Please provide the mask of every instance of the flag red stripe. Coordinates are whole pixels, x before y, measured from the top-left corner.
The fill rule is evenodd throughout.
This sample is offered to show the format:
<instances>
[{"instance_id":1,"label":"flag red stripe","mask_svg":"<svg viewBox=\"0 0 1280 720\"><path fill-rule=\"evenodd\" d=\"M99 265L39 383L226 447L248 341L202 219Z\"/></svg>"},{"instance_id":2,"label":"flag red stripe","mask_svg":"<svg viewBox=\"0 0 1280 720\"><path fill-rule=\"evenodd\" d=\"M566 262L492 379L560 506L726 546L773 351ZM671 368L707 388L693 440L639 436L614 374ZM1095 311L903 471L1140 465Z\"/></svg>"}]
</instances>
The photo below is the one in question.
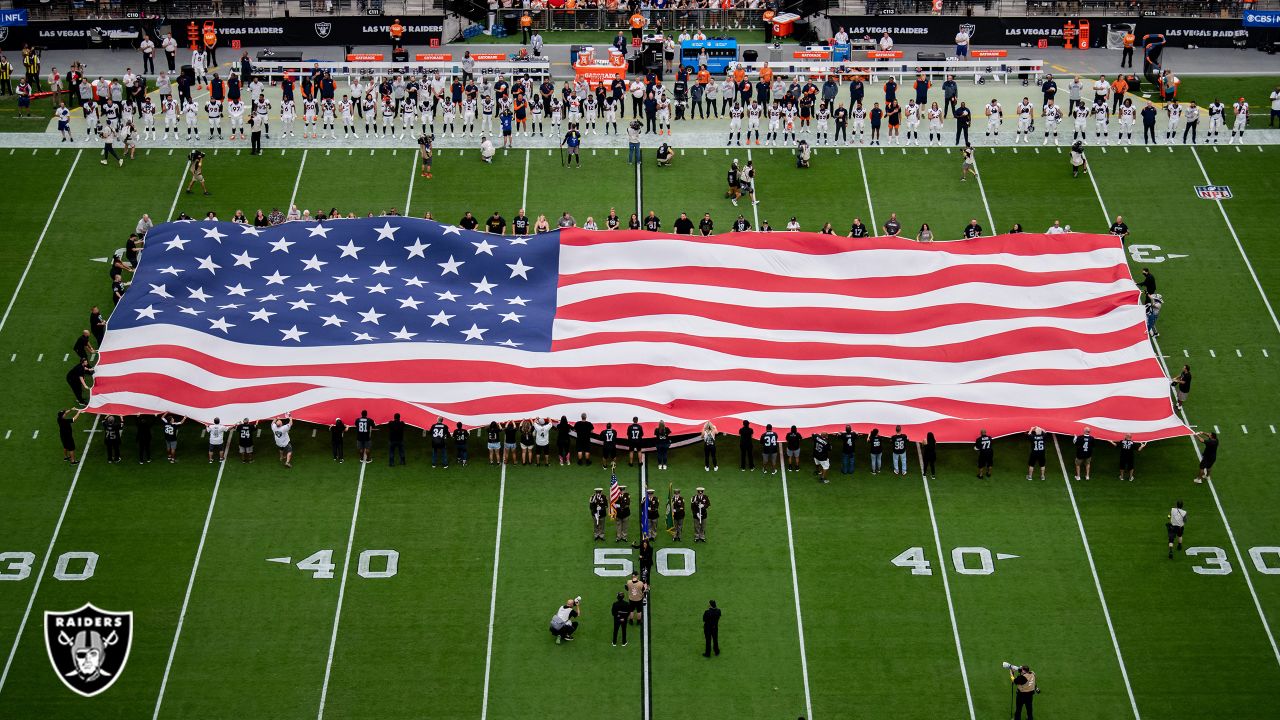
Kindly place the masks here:
<instances>
[{"instance_id":1,"label":"flag red stripe","mask_svg":"<svg viewBox=\"0 0 1280 720\"><path fill-rule=\"evenodd\" d=\"M680 236L629 230L602 232L572 228L561 232L561 247L598 247L629 242L658 240L763 250L776 250L814 255L825 255L864 250L904 250L929 255L939 252L969 256L1000 254L1032 257L1084 252L1113 248L1117 240L1111 236L1086 234L1048 235L1037 233L1024 233L1016 236L1017 243L1008 243L1008 236L992 236L956 242L920 243L908 238L883 236L859 239L815 233L767 232L724 233L710 236L690 235Z\"/></svg>"}]
</instances>

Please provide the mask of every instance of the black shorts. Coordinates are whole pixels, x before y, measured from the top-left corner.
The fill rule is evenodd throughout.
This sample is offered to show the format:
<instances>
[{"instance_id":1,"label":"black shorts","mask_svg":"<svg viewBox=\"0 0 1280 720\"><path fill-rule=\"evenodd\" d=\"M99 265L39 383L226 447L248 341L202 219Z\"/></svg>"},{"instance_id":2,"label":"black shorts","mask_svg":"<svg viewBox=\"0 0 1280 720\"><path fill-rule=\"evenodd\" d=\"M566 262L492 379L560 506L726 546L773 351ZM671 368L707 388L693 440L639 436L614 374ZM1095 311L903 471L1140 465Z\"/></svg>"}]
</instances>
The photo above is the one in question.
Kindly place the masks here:
<instances>
[{"instance_id":1,"label":"black shorts","mask_svg":"<svg viewBox=\"0 0 1280 720\"><path fill-rule=\"evenodd\" d=\"M63 449L67 451L75 451L74 437L70 434L62 434L60 437Z\"/></svg>"},{"instance_id":2,"label":"black shorts","mask_svg":"<svg viewBox=\"0 0 1280 720\"><path fill-rule=\"evenodd\" d=\"M1216 456L1203 456L1200 462L1199 467L1206 470L1211 469L1216 461Z\"/></svg>"},{"instance_id":3,"label":"black shorts","mask_svg":"<svg viewBox=\"0 0 1280 720\"><path fill-rule=\"evenodd\" d=\"M578 452L589 452L591 448L590 440L586 438L578 438L577 440L576 447Z\"/></svg>"},{"instance_id":4,"label":"black shorts","mask_svg":"<svg viewBox=\"0 0 1280 720\"><path fill-rule=\"evenodd\" d=\"M644 605L644 600L630 600L631 611L639 613L643 611Z\"/></svg>"},{"instance_id":5,"label":"black shorts","mask_svg":"<svg viewBox=\"0 0 1280 720\"><path fill-rule=\"evenodd\" d=\"M1135 467L1135 456L1132 454L1121 454L1120 459L1120 470L1133 470Z\"/></svg>"},{"instance_id":6,"label":"black shorts","mask_svg":"<svg viewBox=\"0 0 1280 720\"><path fill-rule=\"evenodd\" d=\"M1083 456L1078 453L1075 458L1077 462L1087 462L1091 461L1092 456L1091 453Z\"/></svg>"},{"instance_id":7,"label":"black shorts","mask_svg":"<svg viewBox=\"0 0 1280 720\"><path fill-rule=\"evenodd\" d=\"M611 446L607 445L603 447L602 454L605 459L610 459L615 458L617 453L616 446Z\"/></svg>"},{"instance_id":8,"label":"black shorts","mask_svg":"<svg viewBox=\"0 0 1280 720\"><path fill-rule=\"evenodd\" d=\"M1183 536L1184 526L1175 526L1170 523L1166 523L1168 538L1168 542L1180 541Z\"/></svg>"},{"instance_id":9,"label":"black shorts","mask_svg":"<svg viewBox=\"0 0 1280 720\"><path fill-rule=\"evenodd\" d=\"M1032 450L1029 455L1028 462L1028 467L1038 467L1042 468L1046 466L1045 451L1042 450L1038 451Z\"/></svg>"},{"instance_id":10,"label":"black shorts","mask_svg":"<svg viewBox=\"0 0 1280 720\"><path fill-rule=\"evenodd\" d=\"M993 450L985 450L983 451L979 451L978 456L978 467L988 467L993 465Z\"/></svg>"}]
</instances>

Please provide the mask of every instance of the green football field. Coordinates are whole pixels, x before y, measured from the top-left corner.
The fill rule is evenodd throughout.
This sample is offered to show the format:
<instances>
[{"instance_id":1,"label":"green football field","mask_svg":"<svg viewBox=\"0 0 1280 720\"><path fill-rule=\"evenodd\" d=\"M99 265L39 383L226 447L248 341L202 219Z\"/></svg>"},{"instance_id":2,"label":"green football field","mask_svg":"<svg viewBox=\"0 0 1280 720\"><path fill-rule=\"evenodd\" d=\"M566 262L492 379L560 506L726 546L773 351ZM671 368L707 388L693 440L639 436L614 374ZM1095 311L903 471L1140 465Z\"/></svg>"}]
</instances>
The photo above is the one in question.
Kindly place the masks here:
<instances>
[{"instance_id":1,"label":"green football field","mask_svg":"<svg viewBox=\"0 0 1280 720\"><path fill-rule=\"evenodd\" d=\"M0 303L0 350L9 396L0 413L0 498L0 718L797 718L1001 718L1010 711L1007 660L1032 665L1043 689L1035 708L1045 718L1274 718L1280 695L1280 490L1269 473L1278 440L1280 253L1274 230L1280 148L1252 146L1091 150L1092 175L1072 179L1066 154L1053 148L980 149L981 181L959 182L959 154L940 149L819 150L810 170L797 170L788 152L685 148L668 169L647 161L640 176L614 150L586 151L582 169L564 169L556 151L516 149L483 166L475 151L439 150L433 180L416 177L413 150L270 150L261 158L223 148L206 160L211 196L180 194L185 151L145 150L124 167L100 166L94 150L0 150ZM719 472L703 471L699 447L675 450L670 470L618 468L629 490L706 487L712 502L705 545L659 533L660 569L653 577L647 641L635 626L627 647L611 646L608 610L634 552L622 543L592 543L587 498L609 475L602 467L492 467L476 437L468 468L430 469L428 440L413 433L408 466L387 467L385 438L375 438L375 463L334 463L325 432L295 431L295 467L281 468L263 437L257 463L208 464L198 427L183 425L177 464L135 462L132 422L124 433L124 464L107 465L98 424L87 414L76 422L83 464L62 463L54 415L73 401L63 377L92 304L111 305L105 257L121 246L138 219L289 207L424 214L452 223L465 212L587 217L654 209L668 226L681 211L727 228L737 213L781 227L793 214L807 231L829 221L843 234L855 215L876 227L895 211L910 234L927 221L941 239L956 238L971 217L1000 232L1017 222L1038 232L1057 219L1079 231L1104 232L1115 214L1126 216L1133 269L1152 268L1165 299L1158 350L1173 372L1188 362L1197 377L1185 414L1195 429L1219 431L1222 444L1212 484L1192 484L1199 446L1186 438L1153 443L1139 454L1136 482L1119 481L1114 448L1104 448L1088 481L1072 480L1068 437L1051 447L1047 480L1026 481L1024 437L999 440L994 478L977 480L969 446L941 448L937 479L923 479L913 452L908 477L869 473L862 455L855 472L821 486L808 469L774 476L738 471L736 438L722 443ZM43 612L72 610L86 603L135 615L128 665L108 691L88 700L63 687L44 649ZM734 209L722 195L729 156L755 160L761 204ZM557 646L546 631L553 610L574 594L584 596L583 624L574 642ZM1189 511L1186 552L1167 559L1164 526L1169 508L1181 498ZM702 658L701 612L713 597L723 610L720 657ZM1230 200L1200 200L1194 185L1229 185Z\"/></svg>"}]
</instances>

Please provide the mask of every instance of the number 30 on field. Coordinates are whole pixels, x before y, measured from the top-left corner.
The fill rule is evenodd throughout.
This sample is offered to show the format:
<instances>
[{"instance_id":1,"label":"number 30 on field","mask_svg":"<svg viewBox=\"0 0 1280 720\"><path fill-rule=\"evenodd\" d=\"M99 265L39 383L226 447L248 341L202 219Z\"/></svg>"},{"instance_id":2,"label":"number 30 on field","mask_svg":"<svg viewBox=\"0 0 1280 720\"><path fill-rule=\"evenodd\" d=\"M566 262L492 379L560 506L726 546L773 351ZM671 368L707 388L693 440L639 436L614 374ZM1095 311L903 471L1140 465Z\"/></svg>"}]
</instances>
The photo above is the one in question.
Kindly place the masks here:
<instances>
[{"instance_id":1,"label":"number 30 on field","mask_svg":"<svg viewBox=\"0 0 1280 720\"><path fill-rule=\"evenodd\" d=\"M1191 566L1194 573L1204 575L1226 575L1231 573L1233 568L1224 549L1217 547L1196 546L1186 548L1186 556L1201 558L1201 564ZM1249 549L1249 555L1257 572L1266 575L1280 575L1280 546L1257 546ZM1271 564L1268 563L1268 556L1271 556Z\"/></svg>"},{"instance_id":2,"label":"number 30 on field","mask_svg":"<svg viewBox=\"0 0 1280 720\"><path fill-rule=\"evenodd\" d=\"M81 581L89 579L94 575L99 557L97 553L82 551L69 551L58 556L53 575L55 579L62 581ZM37 555L31 552L1 552L0 557L0 581L19 581L29 578ZM73 569L73 563L78 564L78 569Z\"/></svg>"}]
</instances>

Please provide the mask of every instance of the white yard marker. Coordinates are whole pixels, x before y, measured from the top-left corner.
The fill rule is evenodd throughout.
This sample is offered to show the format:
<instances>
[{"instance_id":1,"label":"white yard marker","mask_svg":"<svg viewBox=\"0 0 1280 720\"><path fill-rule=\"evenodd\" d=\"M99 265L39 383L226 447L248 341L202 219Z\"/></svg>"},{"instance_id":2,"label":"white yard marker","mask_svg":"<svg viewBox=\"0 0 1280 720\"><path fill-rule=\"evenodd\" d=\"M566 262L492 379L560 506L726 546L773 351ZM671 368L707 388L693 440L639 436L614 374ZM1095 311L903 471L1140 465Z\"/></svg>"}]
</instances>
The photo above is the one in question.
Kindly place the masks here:
<instances>
[{"instance_id":1,"label":"white yard marker","mask_svg":"<svg viewBox=\"0 0 1280 720\"><path fill-rule=\"evenodd\" d=\"M530 164L530 152L526 150L526 154L523 177L522 194L521 208L527 208L527 199L528 179Z\"/></svg>"},{"instance_id":2,"label":"white yard marker","mask_svg":"<svg viewBox=\"0 0 1280 720\"><path fill-rule=\"evenodd\" d=\"M171 221L174 217L179 198L183 191L183 183L187 180L189 164L185 164L182 169L177 187L174 194L170 209L166 217Z\"/></svg>"},{"instance_id":3,"label":"white yard marker","mask_svg":"<svg viewBox=\"0 0 1280 720\"><path fill-rule=\"evenodd\" d=\"M1056 436L1053 436L1053 443L1069 498L1082 541L1097 594L1119 666L1134 718L1140 720L1140 715L1130 682L1126 667L1117 638L1091 550L1062 453Z\"/></svg>"},{"instance_id":4,"label":"white yard marker","mask_svg":"<svg viewBox=\"0 0 1280 720\"><path fill-rule=\"evenodd\" d=\"M988 200L985 191L980 170L977 163L977 154L974 152L974 175L978 185L988 220L990 232L996 235L996 227Z\"/></svg>"},{"instance_id":5,"label":"white yard marker","mask_svg":"<svg viewBox=\"0 0 1280 720\"><path fill-rule=\"evenodd\" d=\"M1237 348L1236 351L1237 357L1243 357L1241 350Z\"/></svg>"},{"instance_id":6,"label":"white yard marker","mask_svg":"<svg viewBox=\"0 0 1280 720\"><path fill-rule=\"evenodd\" d=\"M801 609L801 604L795 555L793 534L788 491L786 469L784 464L781 476L789 554L798 634L803 684L805 699L806 718L813 718L807 663L807 657Z\"/></svg>"},{"instance_id":7,"label":"white yard marker","mask_svg":"<svg viewBox=\"0 0 1280 720\"><path fill-rule=\"evenodd\" d=\"M1187 349L1183 349L1183 353L1185 358L1190 358L1189 353Z\"/></svg>"},{"instance_id":8,"label":"white yard marker","mask_svg":"<svg viewBox=\"0 0 1280 720\"><path fill-rule=\"evenodd\" d=\"M1214 431L1215 433L1219 433L1221 432L1218 426L1216 425L1214 425Z\"/></svg>"},{"instance_id":9,"label":"white yard marker","mask_svg":"<svg viewBox=\"0 0 1280 720\"><path fill-rule=\"evenodd\" d=\"M348 155L351 156L353 155L353 149L349 149L348 151Z\"/></svg>"},{"instance_id":10,"label":"white yard marker","mask_svg":"<svg viewBox=\"0 0 1280 720\"><path fill-rule=\"evenodd\" d=\"M1267 349L1263 348L1262 351L1264 358L1269 358L1269 354Z\"/></svg>"},{"instance_id":11,"label":"white yard marker","mask_svg":"<svg viewBox=\"0 0 1280 720\"><path fill-rule=\"evenodd\" d=\"M38 439L38 436L40 431L36 429L33 433L32 438L34 440Z\"/></svg>"},{"instance_id":12,"label":"white yard marker","mask_svg":"<svg viewBox=\"0 0 1280 720\"><path fill-rule=\"evenodd\" d=\"M493 560L493 571L491 585L491 598L489 611L484 679L483 688L481 720L487 720L487 712L490 680L492 660L492 652L500 560L500 554L504 505L506 464L501 465L498 507L497 526L495 534L495 546Z\"/></svg>"},{"instance_id":13,"label":"white yard marker","mask_svg":"<svg viewBox=\"0 0 1280 720\"><path fill-rule=\"evenodd\" d=\"M330 149L326 149L326 156L329 156L331 153L331 147Z\"/></svg>"},{"instance_id":14,"label":"white yard marker","mask_svg":"<svg viewBox=\"0 0 1280 720\"><path fill-rule=\"evenodd\" d=\"M63 362L66 362L69 358L69 353L65 353L64 355Z\"/></svg>"},{"instance_id":15,"label":"white yard marker","mask_svg":"<svg viewBox=\"0 0 1280 720\"><path fill-rule=\"evenodd\" d=\"M1210 348L1209 353L1212 358L1216 358L1216 354L1215 350L1211 349Z\"/></svg>"},{"instance_id":16,"label":"white yard marker","mask_svg":"<svg viewBox=\"0 0 1280 720\"><path fill-rule=\"evenodd\" d=\"M94 433L97 429L100 416L95 415L94 421L85 444L81 462L77 466L48 546L41 560L40 568L36 574L31 593L2 672L0 672L0 694L2 692L16 652L32 610L33 605L46 572L49 559L57 541L69 506L78 483L80 473L85 466L84 458L88 456Z\"/></svg>"},{"instance_id":17,"label":"white yard marker","mask_svg":"<svg viewBox=\"0 0 1280 720\"><path fill-rule=\"evenodd\" d=\"M939 529L932 501L928 477L924 470L924 462L921 445L916 443L918 459L922 474L922 479L937 555L939 568L943 583L953 635L967 703L970 720L976 718L967 671L958 629L958 625L949 586L949 581L941 543Z\"/></svg>"},{"instance_id":18,"label":"white yard marker","mask_svg":"<svg viewBox=\"0 0 1280 720\"><path fill-rule=\"evenodd\" d=\"M1241 425L1241 429L1243 434L1248 434L1248 431L1246 426L1245 425Z\"/></svg>"},{"instance_id":19,"label":"white yard marker","mask_svg":"<svg viewBox=\"0 0 1280 720\"><path fill-rule=\"evenodd\" d=\"M862 148L858 148L858 155L869 211L868 215L870 222L870 226L873 230L878 227L875 216L873 203L871 198L865 165L863 158Z\"/></svg>"},{"instance_id":20,"label":"white yard marker","mask_svg":"<svg viewBox=\"0 0 1280 720\"><path fill-rule=\"evenodd\" d=\"M298 190L303 173L308 153L307 149L304 150L293 188L290 200L289 208L292 209L295 203Z\"/></svg>"},{"instance_id":21,"label":"white yard marker","mask_svg":"<svg viewBox=\"0 0 1280 720\"><path fill-rule=\"evenodd\" d=\"M152 716L153 720L159 716L172 666L189 606L189 602L201 559L226 464L224 447L224 454L219 466L195 556L181 607L178 621L162 677L162 681Z\"/></svg>"},{"instance_id":22,"label":"white yard marker","mask_svg":"<svg viewBox=\"0 0 1280 720\"><path fill-rule=\"evenodd\" d=\"M362 494L367 463L361 463L356 495L351 522L339 590L325 670L319 707L317 716L317 720L323 720L334 653L340 624L340 620L345 594L345 587L349 574L352 549Z\"/></svg>"},{"instance_id":23,"label":"white yard marker","mask_svg":"<svg viewBox=\"0 0 1280 720\"><path fill-rule=\"evenodd\" d=\"M1280 320L1274 311L1253 267L1220 199L1216 199L1215 202L1232 237L1243 261L1277 330L1280 331ZM1211 184L1208 173L1200 159L1194 145L1191 152L1201 170L1206 183Z\"/></svg>"},{"instance_id":24,"label":"white yard marker","mask_svg":"<svg viewBox=\"0 0 1280 720\"><path fill-rule=\"evenodd\" d=\"M45 238L47 233L83 151L79 150L69 169L41 232L35 244L3 315L0 319L0 332L5 326L13 307Z\"/></svg>"},{"instance_id":25,"label":"white yard marker","mask_svg":"<svg viewBox=\"0 0 1280 720\"><path fill-rule=\"evenodd\" d=\"M37 358L37 362L42 362L43 358L43 353L40 353Z\"/></svg>"},{"instance_id":26,"label":"white yard marker","mask_svg":"<svg viewBox=\"0 0 1280 720\"><path fill-rule=\"evenodd\" d=\"M410 208L413 196L414 187L418 171L418 156L411 157L410 180L407 192L403 215L407 217L410 215Z\"/></svg>"},{"instance_id":27,"label":"white yard marker","mask_svg":"<svg viewBox=\"0 0 1280 720\"><path fill-rule=\"evenodd\" d=\"M646 593L642 615L642 720L651 720L652 716L651 691L651 657L649 597L650 593ZM647 498L647 467L642 453L640 469L640 487L639 498Z\"/></svg>"},{"instance_id":28,"label":"white yard marker","mask_svg":"<svg viewBox=\"0 0 1280 720\"><path fill-rule=\"evenodd\" d=\"M12 430L10 429L11 430L7 430L4 439L6 440L10 439L10 438L12 434ZM1274 431L1274 425L1273 427L1273 433Z\"/></svg>"},{"instance_id":29,"label":"white yard marker","mask_svg":"<svg viewBox=\"0 0 1280 720\"><path fill-rule=\"evenodd\" d=\"M1269 425L1269 428L1272 434L1276 434L1276 430L1275 425Z\"/></svg>"}]
</instances>

